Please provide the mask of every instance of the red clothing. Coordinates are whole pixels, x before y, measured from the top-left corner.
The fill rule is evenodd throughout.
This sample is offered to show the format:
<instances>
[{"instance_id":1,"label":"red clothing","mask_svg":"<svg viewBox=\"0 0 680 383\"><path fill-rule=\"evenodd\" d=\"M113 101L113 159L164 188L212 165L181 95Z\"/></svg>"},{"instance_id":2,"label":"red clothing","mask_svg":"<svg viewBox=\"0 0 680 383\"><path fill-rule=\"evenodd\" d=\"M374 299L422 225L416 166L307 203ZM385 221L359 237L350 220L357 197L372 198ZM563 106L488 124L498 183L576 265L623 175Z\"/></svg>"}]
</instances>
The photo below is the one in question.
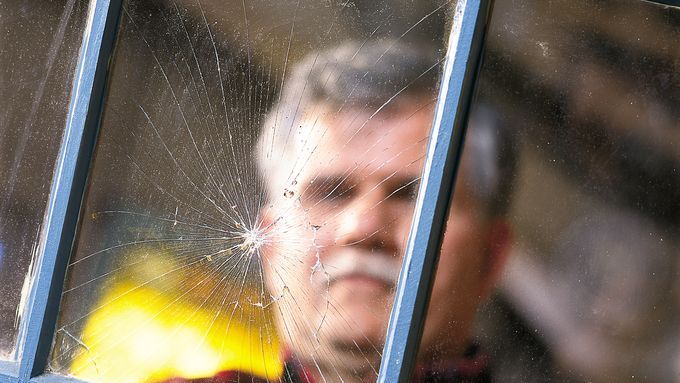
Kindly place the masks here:
<instances>
[{"instance_id":1,"label":"red clothing","mask_svg":"<svg viewBox=\"0 0 680 383\"><path fill-rule=\"evenodd\" d=\"M417 383L490 383L491 379L488 369L488 359L485 355L478 352L477 347L473 346L469 349L464 358L458 361L449 363L443 362L438 362L431 365L421 365L416 367L412 382ZM193 379L176 378L165 381L165 383L273 383L263 378L255 377L246 373L235 371L223 371L212 377ZM292 357L285 363L283 377L273 382L290 383L315 383L308 369L304 368L296 358Z\"/></svg>"}]
</instances>

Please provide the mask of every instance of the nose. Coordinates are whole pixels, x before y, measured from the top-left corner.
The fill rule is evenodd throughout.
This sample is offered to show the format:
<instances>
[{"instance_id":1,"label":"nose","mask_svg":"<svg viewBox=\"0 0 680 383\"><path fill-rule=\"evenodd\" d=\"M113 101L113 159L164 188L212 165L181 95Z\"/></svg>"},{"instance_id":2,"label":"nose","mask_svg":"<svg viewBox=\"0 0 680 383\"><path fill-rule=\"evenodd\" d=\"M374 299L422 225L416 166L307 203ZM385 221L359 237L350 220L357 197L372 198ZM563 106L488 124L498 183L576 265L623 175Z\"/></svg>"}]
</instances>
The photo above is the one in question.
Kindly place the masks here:
<instances>
[{"instance_id":1,"label":"nose","mask_svg":"<svg viewBox=\"0 0 680 383\"><path fill-rule=\"evenodd\" d=\"M346 246L356 246L368 249L372 251L378 250L392 253L396 251L392 239L390 227L393 220L388 201L384 200L387 196L384 189L379 186L374 186L362 193L358 193L339 215L337 235L335 241L337 245Z\"/></svg>"}]
</instances>

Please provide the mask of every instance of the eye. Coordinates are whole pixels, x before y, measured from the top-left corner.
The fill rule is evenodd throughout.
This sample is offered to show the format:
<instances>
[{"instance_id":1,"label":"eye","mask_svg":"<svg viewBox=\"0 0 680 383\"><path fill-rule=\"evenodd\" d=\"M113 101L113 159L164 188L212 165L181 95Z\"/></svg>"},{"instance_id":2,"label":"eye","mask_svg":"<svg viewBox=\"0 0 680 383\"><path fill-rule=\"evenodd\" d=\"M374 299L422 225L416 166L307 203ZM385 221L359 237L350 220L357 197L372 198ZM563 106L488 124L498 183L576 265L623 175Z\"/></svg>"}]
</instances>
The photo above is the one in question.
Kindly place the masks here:
<instances>
[{"instance_id":1,"label":"eye","mask_svg":"<svg viewBox=\"0 0 680 383\"><path fill-rule=\"evenodd\" d=\"M392 190L388 196L389 199L403 201L407 202L411 202L415 201L419 187L420 179L416 177L416 179L405 180L401 182L396 183Z\"/></svg>"}]
</instances>

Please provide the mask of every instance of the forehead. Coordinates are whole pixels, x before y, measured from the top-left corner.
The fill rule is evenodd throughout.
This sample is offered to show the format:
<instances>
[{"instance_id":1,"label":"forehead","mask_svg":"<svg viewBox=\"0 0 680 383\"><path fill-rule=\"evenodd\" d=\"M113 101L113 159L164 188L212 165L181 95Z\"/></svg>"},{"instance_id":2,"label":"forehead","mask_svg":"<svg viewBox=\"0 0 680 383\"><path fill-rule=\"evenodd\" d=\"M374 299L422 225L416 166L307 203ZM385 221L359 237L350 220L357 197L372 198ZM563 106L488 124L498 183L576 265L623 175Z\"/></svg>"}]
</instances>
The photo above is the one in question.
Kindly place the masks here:
<instances>
[{"instance_id":1,"label":"forehead","mask_svg":"<svg viewBox=\"0 0 680 383\"><path fill-rule=\"evenodd\" d=\"M350 171L377 174L400 172L419 173L425 155L433 112L432 106L419 107L415 104L403 103L386 111L374 115L368 112L354 109L331 114L324 114L306 117L301 125L301 134L307 136L301 137L302 147L301 153L309 158L302 172L302 176L313 177L314 173L325 172L341 173Z\"/></svg>"}]
</instances>

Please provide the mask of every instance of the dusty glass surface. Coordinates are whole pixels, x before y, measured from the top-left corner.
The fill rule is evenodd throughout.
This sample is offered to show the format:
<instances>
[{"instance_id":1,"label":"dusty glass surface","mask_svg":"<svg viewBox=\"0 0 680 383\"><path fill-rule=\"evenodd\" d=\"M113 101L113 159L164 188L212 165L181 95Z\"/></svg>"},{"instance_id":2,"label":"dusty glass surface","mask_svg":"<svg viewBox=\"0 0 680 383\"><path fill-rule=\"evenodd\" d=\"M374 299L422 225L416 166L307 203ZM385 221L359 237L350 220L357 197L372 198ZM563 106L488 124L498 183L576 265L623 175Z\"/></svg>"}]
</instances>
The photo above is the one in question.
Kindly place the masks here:
<instances>
[{"instance_id":1,"label":"dusty glass surface","mask_svg":"<svg viewBox=\"0 0 680 383\"><path fill-rule=\"evenodd\" d=\"M10 0L0 2L0 181L0 275L0 359L15 359L18 335L36 260L40 252L44 216L57 155L65 123L73 76L87 9L86 1L52 1Z\"/></svg>"},{"instance_id":2,"label":"dusty glass surface","mask_svg":"<svg viewBox=\"0 0 680 383\"><path fill-rule=\"evenodd\" d=\"M680 352L678 276L679 271L680 182L680 9L643 2L625 1L499 0L494 5L473 114L463 151L463 162L433 290L417 374L450 381L451 377L489 374L499 382L676 382L680 374ZM475 321L474 310L484 304ZM494 283L501 288L493 295Z\"/></svg>"},{"instance_id":3,"label":"dusty glass surface","mask_svg":"<svg viewBox=\"0 0 680 383\"><path fill-rule=\"evenodd\" d=\"M296 381L352 381L376 379L396 279L409 229L444 56L446 20L451 17L451 1L140 1L125 2L108 95L75 252L69 262L50 370L96 381L160 381L175 377L196 378L217 375L226 381Z\"/></svg>"}]
</instances>

